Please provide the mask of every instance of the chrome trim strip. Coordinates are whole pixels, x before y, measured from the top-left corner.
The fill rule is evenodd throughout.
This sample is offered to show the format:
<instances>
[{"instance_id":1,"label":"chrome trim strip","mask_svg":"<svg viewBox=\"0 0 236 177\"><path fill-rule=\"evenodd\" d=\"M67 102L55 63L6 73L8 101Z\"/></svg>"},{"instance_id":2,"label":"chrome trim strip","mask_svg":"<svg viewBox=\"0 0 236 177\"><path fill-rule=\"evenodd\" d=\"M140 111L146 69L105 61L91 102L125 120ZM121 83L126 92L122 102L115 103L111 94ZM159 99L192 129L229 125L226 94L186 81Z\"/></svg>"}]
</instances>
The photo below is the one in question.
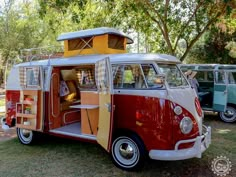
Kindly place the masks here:
<instances>
[{"instance_id":1,"label":"chrome trim strip","mask_svg":"<svg viewBox=\"0 0 236 177\"><path fill-rule=\"evenodd\" d=\"M48 132L62 135L67 135L68 136L80 138L84 139L93 140L97 140L96 136L95 135L81 134L77 134L65 132L60 131L56 130L51 130Z\"/></svg>"}]
</instances>

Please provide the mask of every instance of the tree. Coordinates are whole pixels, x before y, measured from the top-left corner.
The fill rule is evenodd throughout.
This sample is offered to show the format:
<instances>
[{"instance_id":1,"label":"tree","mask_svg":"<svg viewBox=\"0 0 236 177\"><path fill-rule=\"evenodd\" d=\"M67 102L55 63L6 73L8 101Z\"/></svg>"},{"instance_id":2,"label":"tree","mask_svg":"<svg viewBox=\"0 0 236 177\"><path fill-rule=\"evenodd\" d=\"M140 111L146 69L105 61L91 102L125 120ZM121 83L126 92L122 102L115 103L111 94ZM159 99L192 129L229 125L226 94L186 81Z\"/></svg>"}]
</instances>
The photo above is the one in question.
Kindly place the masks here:
<instances>
[{"instance_id":1,"label":"tree","mask_svg":"<svg viewBox=\"0 0 236 177\"><path fill-rule=\"evenodd\" d=\"M180 59L182 61L185 59L188 53L193 46L210 26L216 22L218 18L230 11L228 11L232 5L232 1L196 0L157 0L152 1L148 0L134 0L131 5L127 3L127 7L131 7L132 9L136 9L137 13L142 14L142 19L145 19L147 21L152 22L152 29L156 31L160 31L165 42L164 45L167 52L173 55L177 55L177 50L180 40L184 40L186 44L186 49ZM140 30L144 32L149 29L150 25L144 25L149 28L142 27Z\"/></svg>"},{"instance_id":2,"label":"tree","mask_svg":"<svg viewBox=\"0 0 236 177\"><path fill-rule=\"evenodd\" d=\"M236 33L236 10L234 7L234 9L229 15L223 16L222 16L214 26L213 24L209 30L205 33L191 50L189 54L186 59L187 64L188 63L215 63L230 64L234 64L236 63L235 56L236 51L235 47Z\"/></svg>"},{"instance_id":3,"label":"tree","mask_svg":"<svg viewBox=\"0 0 236 177\"><path fill-rule=\"evenodd\" d=\"M45 0L40 0L42 9L45 13L46 6L56 9L64 14L71 3L77 7L78 11L71 11L72 19L81 25L81 28L104 26L104 24L108 26L121 28L128 31L130 29L135 31L145 36L145 40L149 43L151 52L159 51L175 55L181 54L178 48L178 43L185 41L186 48L180 57L181 62L185 59L190 50L208 28L216 22L218 18L230 12L235 2L227 0L151 0L128 0L130 1L122 0L102 0L98 1L94 0L86 1L78 1L72 0L70 3L62 1L52 0L46 5Z\"/></svg>"},{"instance_id":4,"label":"tree","mask_svg":"<svg viewBox=\"0 0 236 177\"><path fill-rule=\"evenodd\" d=\"M48 27L48 23L42 20L37 12L38 7L36 1L29 0L25 0L19 3L18 1L10 0L6 0L0 4L0 47L0 62L2 67L0 69L1 74L0 77L0 85L4 79L3 77L9 68L16 60L20 60L20 50L25 48L29 48L43 46L46 44L51 44L49 41L55 41L55 37L56 38ZM50 39L54 37L53 40Z\"/></svg>"}]
</instances>

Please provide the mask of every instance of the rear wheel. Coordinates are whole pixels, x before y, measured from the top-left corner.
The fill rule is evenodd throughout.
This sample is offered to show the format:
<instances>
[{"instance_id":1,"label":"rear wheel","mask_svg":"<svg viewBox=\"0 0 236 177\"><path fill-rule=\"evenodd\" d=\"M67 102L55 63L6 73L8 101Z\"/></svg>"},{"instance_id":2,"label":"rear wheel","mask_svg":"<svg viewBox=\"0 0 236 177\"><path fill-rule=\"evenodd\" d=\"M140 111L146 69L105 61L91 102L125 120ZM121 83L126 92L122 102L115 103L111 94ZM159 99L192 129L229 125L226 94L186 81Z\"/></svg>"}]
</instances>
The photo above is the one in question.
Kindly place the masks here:
<instances>
[{"instance_id":1,"label":"rear wheel","mask_svg":"<svg viewBox=\"0 0 236 177\"><path fill-rule=\"evenodd\" d=\"M236 120L236 110L235 108L231 106L227 106L226 109L226 111L225 112L221 112L219 113L219 117L220 117L222 121L229 123L235 122Z\"/></svg>"},{"instance_id":2,"label":"rear wheel","mask_svg":"<svg viewBox=\"0 0 236 177\"><path fill-rule=\"evenodd\" d=\"M35 138L35 133L34 131L20 128L17 128L17 134L19 141L23 144L27 145L32 144Z\"/></svg>"},{"instance_id":3,"label":"rear wheel","mask_svg":"<svg viewBox=\"0 0 236 177\"><path fill-rule=\"evenodd\" d=\"M132 136L120 136L115 139L112 144L112 157L114 164L120 168L127 170L131 170L136 169L142 165L140 164L143 164L145 157L145 151L144 146L140 139L136 136L134 135L130 135Z\"/></svg>"}]
</instances>

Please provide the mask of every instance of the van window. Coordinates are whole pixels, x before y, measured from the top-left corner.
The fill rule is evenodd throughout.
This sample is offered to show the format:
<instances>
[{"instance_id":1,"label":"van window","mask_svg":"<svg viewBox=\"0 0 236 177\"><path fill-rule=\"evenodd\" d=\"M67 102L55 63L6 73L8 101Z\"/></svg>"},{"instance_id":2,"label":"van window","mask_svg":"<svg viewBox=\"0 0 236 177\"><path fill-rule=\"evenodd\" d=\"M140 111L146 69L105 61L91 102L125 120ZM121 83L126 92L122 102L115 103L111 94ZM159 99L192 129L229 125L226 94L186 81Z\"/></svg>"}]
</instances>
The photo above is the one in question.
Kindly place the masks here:
<instances>
[{"instance_id":1,"label":"van window","mask_svg":"<svg viewBox=\"0 0 236 177\"><path fill-rule=\"evenodd\" d=\"M156 80L157 72L155 70L153 65L151 64L142 64L142 66L141 64L142 68L145 78L148 88L164 88L164 85L161 84L161 85L156 82Z\"/></svg>"},{"instance_id":2,"label":"van window","mask_svg":"<svg viewBox=\"0 0 236 177\"><path fill-rule=\"evenodd\" d=\"M165 74L166 76L166 80L169 86L172 88L172 87L187 86L188 84L186 80L179 69L175 64L163 64L157 63L161 73Z\"/></svg>"},{"instance_id":3,"label":"van window","mask_svg":"<svg viewBox=\"0 0 236 177\"><path fill-rule=\"evenodd\" d=\"M146 86L142 69L140 65L138 64L128 64L126 65L113 65L112 67L113 71L113 80L114 88L133 89L141 89L146 88Z\"/></svg>"},{"instance_id":4,"label":"van window","mask_svg":"<svg viewBox=\"0 0 236 177\"><path fill-rule=\"evenodd\" d=\"M38 86L39 84L39 75L37 74L35 75L33 68L26 68L26 82L27 86Z\"/></svg>"},{"instance_id":5,"label":"van window","mask_svg":"<svg viewBox=\"0 0 236 177\"><path fill-rule=\"evenodd\" d=\"M198 81L205 81L205 71L198 71L195 77Z\"/></svg>"},{"instance_id":6,"label":"van window","mask_svg":"<svg viewBox=\"0 0 236 177\"><path fill-rule=\"evenodd\" d=\"M216 76L215 78L215 82L221 84L225 84L226 82L225 76L223 71L217 71L219 72L215 72Z\"/></svg>"},{"instance_id":7,"label":"van window","mask_svg":"<svg viewBox=\"0 0 236 177\"><path fill-rule=\"evenodd\" d=\"M94 74L95 74L94 72L94 68L86 67L84 68L77 68L75 69L77 78L78 80L79 87L82 91L84 89L88 90L90 89L92 90L96 89L96 86Z\"/></svg>"},{"instance_id":8,"label":"van window","mask_svg":"<svg viewBox=\"0 0 236 177\"><path fill-rule=\"evenodd\" d=\"M208 71L207 74L207 80L210 81L214 81L214 76L212 71Z\"/></svg>"},{"instance_id":9,"label":"van window","mask_svg":"<svg viewBox=\"0 0 236 177\"><path fill-rule=\"evenodd\" d=\"M235 84L236 76L236 72L229 72L228 74L229 84Z\"/></svg>"}]
</instances>

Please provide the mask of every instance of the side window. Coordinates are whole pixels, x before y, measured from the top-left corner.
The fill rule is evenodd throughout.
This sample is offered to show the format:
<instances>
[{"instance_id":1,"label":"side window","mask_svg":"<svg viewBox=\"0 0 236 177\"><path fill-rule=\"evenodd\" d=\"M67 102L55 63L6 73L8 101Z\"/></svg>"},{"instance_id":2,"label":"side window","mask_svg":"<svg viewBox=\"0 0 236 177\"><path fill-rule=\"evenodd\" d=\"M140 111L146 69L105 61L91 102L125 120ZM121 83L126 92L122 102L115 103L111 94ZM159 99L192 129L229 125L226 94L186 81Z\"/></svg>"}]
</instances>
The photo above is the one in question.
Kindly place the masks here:
<instances>
[{"instance_id":1,"label":"side window","mask_svg":"<svg viewBox=\"0 0 236 177\"><path fill-rule=\"evenodd\" d=\"M203 71L198 71L195 77L196 77L197 80L201 82L201 81L205 81L205 77L204 76L205 72Z\"/></svg>"},{"instance_id":2,"label":"side window","mask_svg":"<svg viewBox=\"0 0 236 177\"><path fill-rule=\"evenodd\" d=\"M236 76L236 72L229 72L228 74L229 84L235 84Z\"/></svg>"},{"instance_id":3,"label":"side window","mask_svg":"<svg viewBox=\"0 0 236 177\"><path fill-rule=\"evenodd\" d=\"M94 67L85 67L83 68L77 68L75 69L78 82L79 86L79 87L81 90L85 89L91 90L89 89L93 90L96 89L96 86L94 74L95 74L94 71Z\"/></svg>"},{"instance_id":4,"label":"side window","mask_svg":"<svg viewBox=\"0 0 236 177\"><path fill-rule=\"evenodd\" d=\"M113 77L113 81L114 87L115 89L119 88L124 89L142 89L146 88L145 80L144 79L143 72L140 65L138 64L128 64L124 65L113 65L112 67Z\"/></svg>"},{"instance_id":5,"label":"side window","mask_svg":"<svg viewBox=\"0 0 236 177\"><path fill-rule=\"evenodd\" d=\"M39 71L36 71L36 68L26 68L26 84L28 87L33 86L38 86L40 84L39 75Z\"/></svg>"},{"instance_id":6,"label":"side window","mask_svg":"<svg viewBox=\"0 0 236 177\"><path fill-rule=\"evenodd\" d=\"M154 68L152 64L142 64L141 67L142 65L143 74L144 72L144 77L145 77L148 88L163 88L164 85L160 84L162 85L158 84L156 74L157 76L157 73Z\"/></svg>"},{"instance_id":7,"label":"side window","mask_svg":"<svg viewBox=\"0 0 236 177\"><path fill-rule=\"evenodd\" d=\"M220 71L216 72L215 71L216 77L215 78L215 82L219 84L225 84L226 82L224 72Z\"/></svg>"},{"instance_id":8,"label":"side window","mask_svg":"<svg viewBox=\"0 0 236 177\"><path fill-rule=\"evenodd\" d=\"M207 80L210 81L214 81L214 76L212 71L208 71L207 74Z\"/></svg>"}]
</instances>

